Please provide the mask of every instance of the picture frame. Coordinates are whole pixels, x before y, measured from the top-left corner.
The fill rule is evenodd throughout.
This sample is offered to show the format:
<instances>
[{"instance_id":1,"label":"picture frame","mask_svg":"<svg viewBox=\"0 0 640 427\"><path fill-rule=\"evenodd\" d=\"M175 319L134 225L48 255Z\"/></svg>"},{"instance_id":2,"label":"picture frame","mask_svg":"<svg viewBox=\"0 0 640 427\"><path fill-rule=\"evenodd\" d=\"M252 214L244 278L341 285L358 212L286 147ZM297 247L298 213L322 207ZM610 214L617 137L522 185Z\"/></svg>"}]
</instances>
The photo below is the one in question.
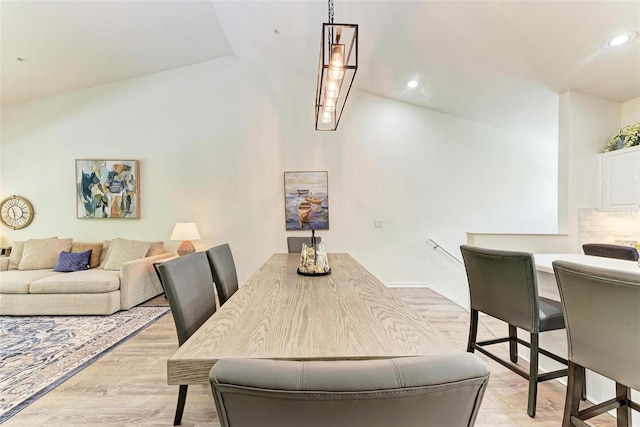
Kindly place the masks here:
<instances>
[{"instance_id":1,"label":"picture frame","mask_svg":"<svg viewBox=\"0 0 640 427\"><path fill-rule=\"evenodd\" d=\"M284 173L284 193L285 215L285 224L286 230L329 230L329 205L328 182L328 171L288 171Z\"/></svg>"},{"instance_id":2,"label":"picture frame","mask_svg":"<svg viewBox=\"0 0 640 427\"><path fill-rule=\"evenodd\" d=\"M140 169L138 160L77 159L75 163L76 175L76 207L77 218L82 219L100 218L105 219L140 219Z\"/></svg>"}]
</instances>

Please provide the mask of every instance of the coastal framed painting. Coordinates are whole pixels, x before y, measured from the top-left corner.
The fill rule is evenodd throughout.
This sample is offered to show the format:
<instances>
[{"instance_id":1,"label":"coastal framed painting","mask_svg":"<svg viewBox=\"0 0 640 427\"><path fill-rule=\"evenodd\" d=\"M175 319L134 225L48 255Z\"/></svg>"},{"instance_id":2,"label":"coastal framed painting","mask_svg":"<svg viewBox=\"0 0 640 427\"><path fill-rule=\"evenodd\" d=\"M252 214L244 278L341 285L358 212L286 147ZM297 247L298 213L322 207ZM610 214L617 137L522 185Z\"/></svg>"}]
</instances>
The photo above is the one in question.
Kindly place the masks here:
<instances>
[{"instance_id":1,"label":"coastal framed painting","mask_svg":"<svg viewBox=\"0 0 640 427\"><path fill-rule=\"evenodd\" d=\"M325 230L329 229L328 175L328 171L293 171L284 173L285 214L286 230L299 230L308 229Z\"/></svg>"},{"instance_id":2,"label":"coastal framed painting","mask_svg":"<svg viewBox=\"0 0 640 427\"><path fill-rule=\"evenodd\" d=\"M97 218L140 219L140 172L138 160L112 160L90 159L77 159L76 166L77 218L84 219Z\"/></svg>"}]
</instances>

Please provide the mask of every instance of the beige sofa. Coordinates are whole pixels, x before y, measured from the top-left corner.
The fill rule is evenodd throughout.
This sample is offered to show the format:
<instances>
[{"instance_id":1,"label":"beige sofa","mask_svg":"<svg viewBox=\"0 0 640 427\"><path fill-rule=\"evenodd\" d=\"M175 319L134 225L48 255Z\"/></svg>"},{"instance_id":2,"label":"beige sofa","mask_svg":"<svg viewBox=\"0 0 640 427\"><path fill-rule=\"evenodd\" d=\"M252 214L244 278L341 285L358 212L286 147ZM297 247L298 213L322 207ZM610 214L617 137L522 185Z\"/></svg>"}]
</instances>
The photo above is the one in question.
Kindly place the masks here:
<instances>
[{"instance_id":1,"label":"beige sofa","mask_svg":"<svg viewBox=\"0 0 640 427\"><path fill-rule=\"evenodd\" d=\"M0 257L0 315L107 315L122 310L127 310L164 292L154 271L153 263L175 255L164 251L163 242L143 242L118 238L100 243L75 243L70 239L60 239L54 237L46 239L32 239L22 242L14 242L10 257ZM82 271L62 272L54 271L61 252L83 252L92 248L91 268Z\"/></svg>"}]
</instances>

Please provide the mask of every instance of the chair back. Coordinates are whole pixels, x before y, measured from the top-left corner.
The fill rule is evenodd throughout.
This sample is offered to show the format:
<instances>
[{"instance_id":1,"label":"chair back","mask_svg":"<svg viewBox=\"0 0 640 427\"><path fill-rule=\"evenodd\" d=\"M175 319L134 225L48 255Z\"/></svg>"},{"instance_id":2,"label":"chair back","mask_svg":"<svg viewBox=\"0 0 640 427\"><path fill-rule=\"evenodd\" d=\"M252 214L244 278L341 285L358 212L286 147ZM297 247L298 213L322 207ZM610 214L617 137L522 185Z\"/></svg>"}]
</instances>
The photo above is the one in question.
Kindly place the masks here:
<instances>
[{"instance_id":1,"label":"chair back","mask_svg":"<svg viewBox=\"0 0 640 427\"><path fill-rule=\"evenodd\" d=\"M462 427L473 425L489 378L489 370L481 359L470 353L456 353L443 355L370 360L294 361L259 359L224 359L217 362L209 374L215 402L222 427L329 426L335 427L412 426Z\"/></svg>"},{"instance_id":2,"label":"chair back","mask_svg":"<svg viewBox=\"0 0 640 427\"><path fill-rule=\"evenodd\" d=\"M640 274L635 274L593 267L562 261L554 261L553 266L562 303L568 343L568 359L575 363L631 388L640 390Z\"/></svg>"},{"instance_id":3,"label":"chair back","mask_svg":"<svg viewBox=\"0 0 640 427\"><path fill-rule=\"evenodd\" d=\"M165 291L177 329L179 345L182 345L216 310L214 288L206 255L202 252L196 252L155 265L156 271Z\"/></svg>"},{"instance_id":4,"label":"chair back","mask_svg":"<svg viewBox=\"0 0 640 427\"><path fill-rule=\"evenodd\" d=\"M210 270L218 295L219 302L221 306L238 290L238 282L236 269L231 250L229 244L224 244L208 249L206 253L210 266Z\"/></svg>"},{"instance_id":5,"label":"chair back","mask_svg":"<svg viewBox=\"0 0 640 427\"><path fill-rule=\"evenodd\" d=\"M306 243L309 247L311 244L311 237L287 237L288 253L301 253L303 243ZM320 236L315 236L316 243L320 243L322 240Z\"/></svg>"},{"instance_id":6,"label":"chair back","mask_svg":"<svg viewBox=\"0 0 640 427\"><path fill-rule=\"evenodd\" d=\"M633 247L627 246L607 244L584 244L582 247L585 255L589 255L633 261L639 261L639 254L637 249Z\"/></svg>"},{"instance_id":7,"label":"chair back","mask_svg":"<svg viewBox=\"0 0 640 427\"><path fill-rule=\"evenodd\" d=\"M539 306L537 282L533 255L529 253L480 248L462 244L461 251L463 256L470 292L470 302L471 308L500 319L512 325L533 333L539 333Z\"/></svg>"}]
</instances>

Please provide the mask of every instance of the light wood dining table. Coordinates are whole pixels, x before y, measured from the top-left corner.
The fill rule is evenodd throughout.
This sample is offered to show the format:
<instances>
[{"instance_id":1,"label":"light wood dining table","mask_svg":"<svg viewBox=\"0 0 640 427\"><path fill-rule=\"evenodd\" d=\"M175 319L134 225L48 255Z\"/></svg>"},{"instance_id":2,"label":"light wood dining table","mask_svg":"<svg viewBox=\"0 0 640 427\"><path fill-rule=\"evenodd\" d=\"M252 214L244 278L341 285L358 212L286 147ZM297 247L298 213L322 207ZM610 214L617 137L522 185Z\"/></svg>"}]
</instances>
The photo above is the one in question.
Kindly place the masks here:
<instances>
[{"instance_id":1,"label":"light wood dining table","mask_svg":"<svg viewBox=\"0 0 640 427\"><path fill-rule=\"evenodd\" d=\"M209 384L209 372L217 360L225 358L264 358L298 360L372 359L423 355L465 350L456 349L414 310L401 300L379 280L348 254L329 254L329 261L332 271L331 275L310 277L297 274L300 254L274 254L250 279L169 358L167 364L168 384Z\"/></svg>"}]
</instances>

